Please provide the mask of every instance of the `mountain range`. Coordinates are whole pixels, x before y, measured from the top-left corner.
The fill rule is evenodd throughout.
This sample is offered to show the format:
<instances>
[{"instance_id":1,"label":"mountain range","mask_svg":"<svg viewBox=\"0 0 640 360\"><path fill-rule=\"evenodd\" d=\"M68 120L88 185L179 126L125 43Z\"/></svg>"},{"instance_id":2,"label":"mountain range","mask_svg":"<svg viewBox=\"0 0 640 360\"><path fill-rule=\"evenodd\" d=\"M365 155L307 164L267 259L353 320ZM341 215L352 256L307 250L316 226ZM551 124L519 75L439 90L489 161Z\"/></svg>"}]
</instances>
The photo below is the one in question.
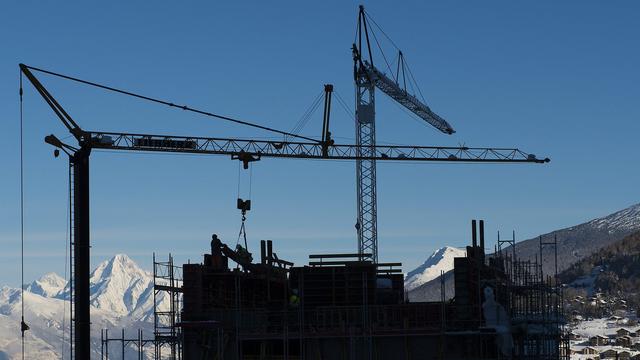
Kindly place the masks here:
<instances>
[{"instance_id":1,"label":"mountain range","mask_svg":"<svg viewBox=\"0 0 640 360\"><path fill-rule=\"evenodd\" d=\"M602 217L577 225L550 232L534 238L517 243L516 248L517 257L522 260L535 260L540 253L540 237L544 242L557 241L558 260L557 264L559 273L569 268L574 264L640 230L640 204L636 204L606 216ZM453 297L453 260L437 255L443 248L436 251L423 265L408 273L405 282L405 286L408 291L408 296L411 301L438 301L441 297L441 283L439 278L434 278L427 281L416 282L416 273L425 273L425 279L429 278L427 269L432 267L438 271L449 271L444 275L445 285L445 294L447 298ZM556 265L554 259L553 248L546 246L543 249L543 271L550 275L554 273Z\"/></svg>"},{"instance_id":2,"label":"mountain range","mask_svg":"<svg viewBox=\"0 0 640 360\"><path fill-rule=\"evenodd\" d=\"M558 245L558 271L561 272L580 260L585 258L603 248L616 242L640 229L640 204L636 204L606 216L580 224L541 235L543 241L548 242L556 238ZM539 242L540 236L535 238L520 242L516 244L516 251L518 258L525 260L533 260L540 251ZM545 247L543 251L543 271L550 275L554 273L553 248Z\"/></svg>"},{"instance_id":3,"label":"mountain range","mask_svg":"<svg viewBox=\"0 0 640 360\"><path fill-rule=\"evenodd\" d=\"M138 329L142 329L150 338L153 332L153 277L151 273L142 269L126 255L120 254L99 264L90 276L92 333L93 357L100 357L100 330L105 329L119 330L124 328L134 336ZM25 321L31 328L25 334L25 345L27 357L41 359L58 359L69 356L69 335L68 331L69 317L69 286L65 279L54 273L49 273L26 285L24 295ZM21 302L20 289L5 287L0 288L0 360L19 358L21 349L20 338ZM160 295L156 300L160 308L168 308L168 298ZM128 353L135 350L128 348Z\"/></svg>"}]
</instances>

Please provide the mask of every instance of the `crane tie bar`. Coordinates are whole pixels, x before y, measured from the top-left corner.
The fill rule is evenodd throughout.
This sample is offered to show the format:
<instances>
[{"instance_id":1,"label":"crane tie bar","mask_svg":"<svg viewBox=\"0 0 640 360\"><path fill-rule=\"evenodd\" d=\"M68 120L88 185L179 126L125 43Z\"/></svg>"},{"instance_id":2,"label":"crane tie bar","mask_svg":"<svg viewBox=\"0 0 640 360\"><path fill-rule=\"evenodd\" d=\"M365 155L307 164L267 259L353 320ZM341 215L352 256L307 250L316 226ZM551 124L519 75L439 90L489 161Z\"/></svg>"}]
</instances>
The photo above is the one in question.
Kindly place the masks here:
<instances>
[{"instance_id":1,"label":"crane tie bar","mask_svg":"<svg viewBox=\"0 0 640 360\"><path fill-rule=\"evenodd\" d=\"M22 64L21 65L31 70L36 71L57 77L95 87L105 90L122 94L171 107L179 108L183 110L227 121L276 133L283 135L302 139L314 142L319 142L318 140L269 127L213 113L189 107L185 105L177 105L171 102L154 98L124 90L115 88L97 83L88 81L54 72L26 65Z\"/></svg>"}]
</instances>

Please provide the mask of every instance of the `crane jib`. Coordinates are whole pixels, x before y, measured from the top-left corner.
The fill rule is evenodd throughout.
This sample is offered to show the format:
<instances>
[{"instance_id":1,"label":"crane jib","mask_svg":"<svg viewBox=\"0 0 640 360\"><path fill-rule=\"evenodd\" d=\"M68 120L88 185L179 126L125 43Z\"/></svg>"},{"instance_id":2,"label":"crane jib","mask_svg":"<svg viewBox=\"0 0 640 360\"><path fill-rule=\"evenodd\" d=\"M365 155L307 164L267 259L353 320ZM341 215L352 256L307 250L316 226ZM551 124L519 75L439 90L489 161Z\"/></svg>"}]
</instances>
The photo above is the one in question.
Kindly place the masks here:
<instances>
[{"instance_id":1,"label":"crane jib","mask_svg":"<svg viewBox=\"0 0 640 360\"><path fill-rule=\"evenodd\" d=\"M223 138L214 138L141 134L92 132L86 132L91 140L90 147L97 149L166 152L185 152L199 154L238 155L249 154L267 157L320 159L349 160L365 159L387 161L429 161L452 162L518 162L541 163L548 162L548 159L539 159L533 154L526 153L516 148L489 148L377 145L369 148L368 156L358 149L363 146L340 144L335 144L325 147L321 144L301 142L285 142L262 140Z\"/></svg>"},{"instance_id":2,"label":"crane jib","mask_svg":"<svg viewBox=\"0 0 640 360\"><path fill-rule=\"evenodd\" d=\"M369 63L365 62L365 65L372 79L374 79L375 86L410 111L444 133L449 134L455 133L455 131L449 123L431 110L428 106L402 88L390 78Z\"/></svg>"}]
</instances>

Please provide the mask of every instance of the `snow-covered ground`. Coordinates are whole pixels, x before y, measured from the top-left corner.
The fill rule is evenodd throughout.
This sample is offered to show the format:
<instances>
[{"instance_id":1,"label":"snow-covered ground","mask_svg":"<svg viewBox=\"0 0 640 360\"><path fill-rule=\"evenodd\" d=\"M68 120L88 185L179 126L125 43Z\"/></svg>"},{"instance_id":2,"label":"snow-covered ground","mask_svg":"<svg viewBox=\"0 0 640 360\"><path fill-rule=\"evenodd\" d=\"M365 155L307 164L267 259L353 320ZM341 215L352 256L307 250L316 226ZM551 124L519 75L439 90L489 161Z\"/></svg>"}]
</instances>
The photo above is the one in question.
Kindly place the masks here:
<instances>
[{"instance_id":1,"label":"snow-covered ground","mask_svg":"<svg viewBox=\"0 0 640 360\"><path fill-rule=\"evenodd\" d=\"M571 348L573 353L570 359L578 359L582 360L595 357L594 355L584 354L580 354L585 348L589 347L594 349L599 353L612 349L618 352L627 351L632 357L640 352L630 348L617 345L615 342L616 336L616 331L622 329L626 329L633 333L640 331L640 325L630 325L629 318L624 318L621 320L612 320L608 318L596 319L581 321L576 325L569 328L569 331L581 337L575 340L571 340ZM608 345L594 346L589 345L589 339L595 336L602 336L607 338ZM633 344L640 342L640 336L631 337ZM635 319L635 316L631 316L631 319Z\"/></svg>"},{"instance_id":2,"label":"snow-covered ground","mask_svg":"<svg viewBox=\"0 0 640 360\"><path fill-rule=\"evenodd\" d=\"M140 268L135 262L125 255L116 255L111 259L99 264L91 275L91 328L94 356L100 357L100 331L104 328L120 331L124 327L128 333L135 337L138 328L151 336L153 329L153 277L151 273ZM27 285L24 295L25 321L31 328L25 334L25 346L28 359L55 359L68 358L69 340L68 326L69 322L69 304L68 299L69 291L66 280L52 272ZM20 299L20 289L1 287L0 292L0 360L19 358L21 348L20 329L21 304ZM159 306L168 308L168 298L160 297L158 300Z\"/></svg>"},{"instance_id":3,"label":"snow-covered ground","mask_svg":"<svg viewBox=\"0 0 640 360\"><path fill-rule=\"evenodd\" d=\"M595 283L598 277L603 271L603 266L595 266L589 274L580 277L575 280L569 284L570 287L575 288L580 288L584 289L589 297L594 295L595 291Z\"/></svg>"}]
</instances>

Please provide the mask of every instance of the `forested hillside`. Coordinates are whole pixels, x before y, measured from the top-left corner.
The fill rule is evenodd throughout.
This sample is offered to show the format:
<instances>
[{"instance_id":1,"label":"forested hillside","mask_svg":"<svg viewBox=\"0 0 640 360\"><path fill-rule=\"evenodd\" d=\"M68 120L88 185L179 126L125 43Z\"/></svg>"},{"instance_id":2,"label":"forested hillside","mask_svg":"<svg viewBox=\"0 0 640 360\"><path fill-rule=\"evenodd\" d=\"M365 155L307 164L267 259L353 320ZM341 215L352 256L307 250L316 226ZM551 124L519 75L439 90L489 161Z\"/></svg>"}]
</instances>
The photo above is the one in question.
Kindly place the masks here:
<instances>
[{"instance_id":1,"label":"forested hillside","mask_svg":"<svg viewBox=\"0 0 640 360\"><path fill-rule=\"evenodd\" d=\"M629 305L637 308L640 304L640 232L636 232L616 242L601 249L597 252L579 261L560 274L560 280L571 288L577 290L582 289L588 293L600 292L626 299Z\"/></svg>"}]
</instances>

